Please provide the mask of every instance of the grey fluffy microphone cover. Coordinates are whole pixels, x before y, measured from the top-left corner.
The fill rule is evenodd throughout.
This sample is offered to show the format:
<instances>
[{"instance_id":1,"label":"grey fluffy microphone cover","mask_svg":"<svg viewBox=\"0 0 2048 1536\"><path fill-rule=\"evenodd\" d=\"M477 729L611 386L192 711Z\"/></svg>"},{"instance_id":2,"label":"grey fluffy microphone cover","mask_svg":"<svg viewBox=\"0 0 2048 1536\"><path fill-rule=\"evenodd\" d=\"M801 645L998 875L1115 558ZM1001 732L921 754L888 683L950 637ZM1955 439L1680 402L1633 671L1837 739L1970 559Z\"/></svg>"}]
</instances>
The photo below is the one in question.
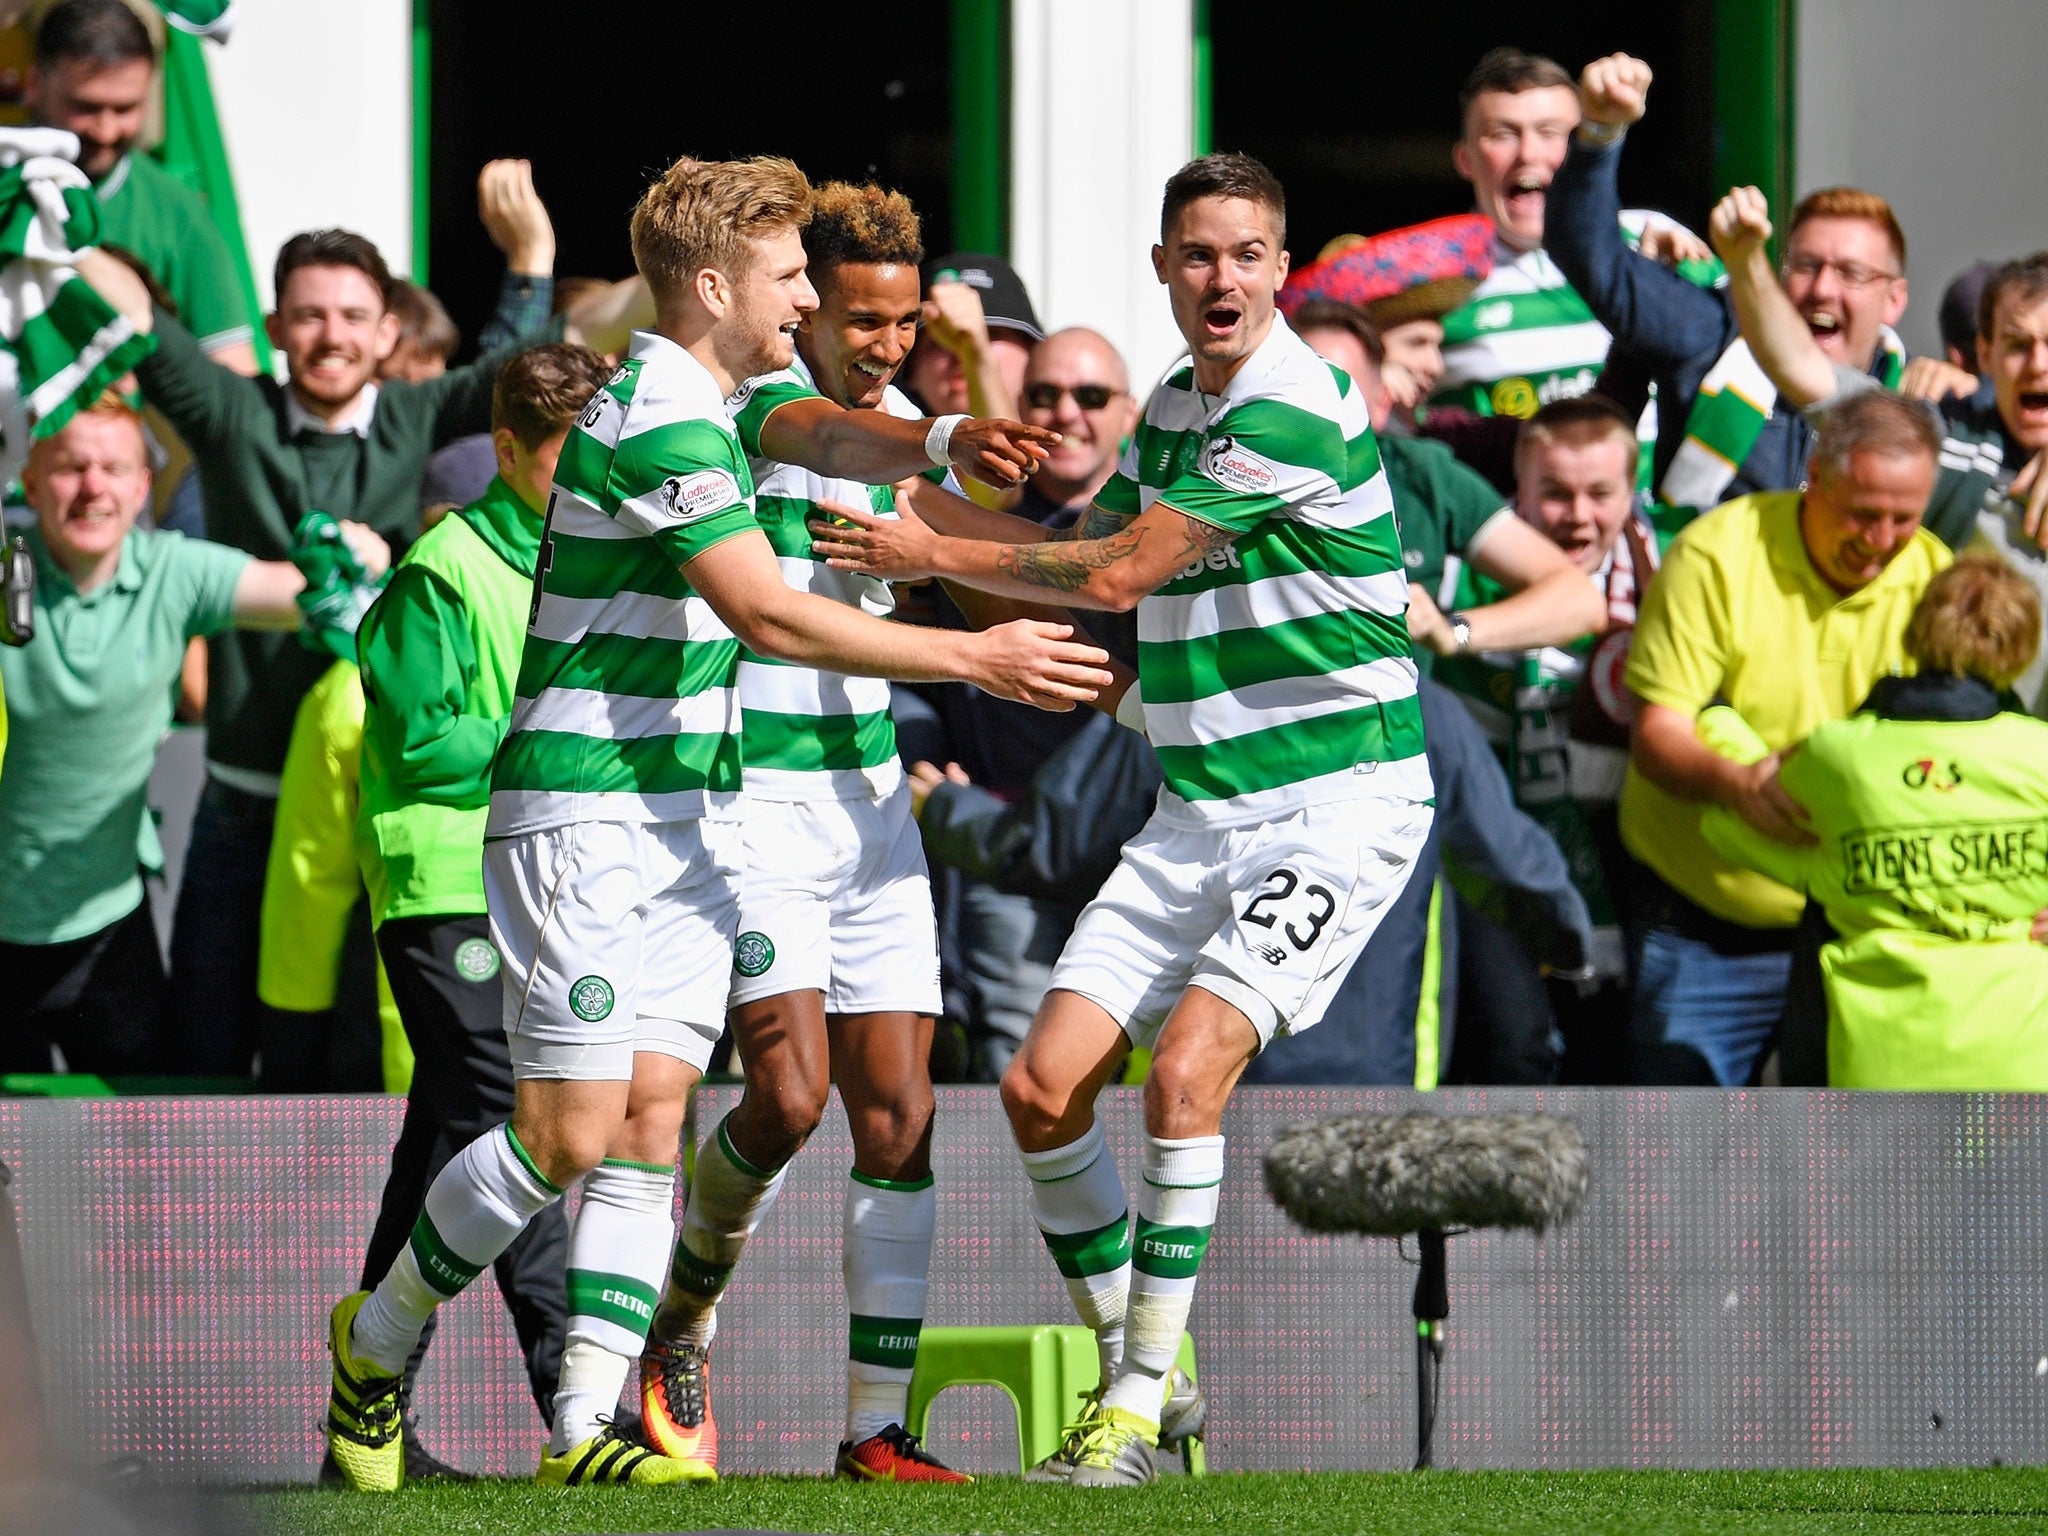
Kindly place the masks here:
<instances>
[{"instance_id":1,"label":"grey fluffy microphone cover","mask_svg":"<svg viewBox=\"0 0 2048 1536\"><path fill-rule=\"evenodd\" d=\"M1279 1132L1263 1159L1268 1192L1296 1223L1311 1231L1389 1236L1452 1228L1525 1227L1540 1233L1568 1218L1577 1209L1587 1183L1587 1147L1579 1127L1571 1121L1532 1112L1470 1117L1412 1113L1395 1116L1358 1115L1290 1126Z\"/></svg>"}]
</instances>

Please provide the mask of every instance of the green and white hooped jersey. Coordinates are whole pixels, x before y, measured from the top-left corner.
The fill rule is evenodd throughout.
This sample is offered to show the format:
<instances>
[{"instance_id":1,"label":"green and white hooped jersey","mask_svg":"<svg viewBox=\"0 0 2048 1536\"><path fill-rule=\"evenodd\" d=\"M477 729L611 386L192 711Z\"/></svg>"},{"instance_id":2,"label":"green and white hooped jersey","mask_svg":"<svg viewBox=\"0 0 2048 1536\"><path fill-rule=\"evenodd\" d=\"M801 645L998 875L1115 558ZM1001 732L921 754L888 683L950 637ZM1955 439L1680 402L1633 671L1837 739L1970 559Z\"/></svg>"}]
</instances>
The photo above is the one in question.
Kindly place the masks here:
<instances>
[{"instance_id":1,"label":"green and white hooped jersey","mask_svg":"<svg viewBox=\"0 0 2048 1536\"><path fill-rule=\"evenodd\" d=\"M753 798L782 801L844 800L885 797L902 782L886 680L851 676L770 660L741 647L739 673L745 789ZM894 519L894 488L832 478L761 456L759 432L773 410L794 400L820 395L800 354L789 369L747 381L726 403L756 482L756 519L768 536L787 585L885 618L895 611L894 595L887 581L831 569L814 553L807 523L823 499L868 509ZM902 419L919 419L923 413L891 384L879 409Z\"/></svg>"},{"instance_id":2,"label":"green and white hooped jersey","mask_svg":"<svg viewBox=\"0 0 2048 1536\"><path fill-rule=\"evenodd\" d=\"M1391 494L1361 393L1344 372L1320 360L1277 315L1270 334L1218 397L1201 393L1186 358L1154 392L1118 470L1097 498L1111 512L1136 515L1157 500L1236 535L1235 542L1196 561L1142 601L1138 609L1139 663L1147 728L1166 777L1159 810L1183 822L1220 828L1257 823L1312 805L1360 798L1431 799L1432 791L1406 622L1407 582Z\"/></svg>"},{"instance_id":3,"label":"green and white hooped jersey","mask_svg":"<svg viewBox=\"0 0 2048 1536\"><path fill-rule=\"evenodd\" d=\"M1482 415L1527 418L1543 405L1588 393L1597 381L1612 339L1544 250L1518 251L1495 236L1492 271L1463 306L1444 317L1443 355L1446 369L1432 401L1464 408ZM1630 208L1621 212L1623 235L1633 247L1653 214ZM1710 287L1720 270L1715 263L1680 267L1687 278Z\"/></svg>"},{"instance_id":4,"label":"green and white hooped jersey","mask_svg":"<svg viewBox=\"0 0 2048 1536\"><path fill-rule=\"evenodd\" d=\"M486 837L506 837L585 820L656 822L688 820L734 807L741 784L736 638L683 577L678 567L725 539L755 530L751 474L716 383L700 363L663 336L637 331L629 356L567 435L555 478L536 574L534 599L507 736L495 763Z\"/></svg>"}]
</instances>

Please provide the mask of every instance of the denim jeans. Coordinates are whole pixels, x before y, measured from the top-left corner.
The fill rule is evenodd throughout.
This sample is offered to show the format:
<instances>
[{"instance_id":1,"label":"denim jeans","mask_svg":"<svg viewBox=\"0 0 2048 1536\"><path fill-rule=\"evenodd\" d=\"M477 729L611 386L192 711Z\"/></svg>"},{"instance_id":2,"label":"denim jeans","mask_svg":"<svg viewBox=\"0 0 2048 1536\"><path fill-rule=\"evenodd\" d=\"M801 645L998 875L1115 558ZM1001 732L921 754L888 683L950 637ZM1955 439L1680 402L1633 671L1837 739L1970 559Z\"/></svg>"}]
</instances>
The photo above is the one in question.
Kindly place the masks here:
<instances>
[{"instance_id":1,"label":"denim jeans","mask_svg":"<svg viewBox=\"0 0 2048 1536\"><path fill-rule=\"evenodd\" d=\"M1784 931L1784 949L1743 946L1748 952L1729 952L1734 948L1659 925L1645 932L1637 973L1632 1032L1649 1059L1641 1078L1655 1083L1741 1086L1749 1083L1774 1038L1784 1005L1791 964L1791 930Z\"/></svg>"}]
</instances>

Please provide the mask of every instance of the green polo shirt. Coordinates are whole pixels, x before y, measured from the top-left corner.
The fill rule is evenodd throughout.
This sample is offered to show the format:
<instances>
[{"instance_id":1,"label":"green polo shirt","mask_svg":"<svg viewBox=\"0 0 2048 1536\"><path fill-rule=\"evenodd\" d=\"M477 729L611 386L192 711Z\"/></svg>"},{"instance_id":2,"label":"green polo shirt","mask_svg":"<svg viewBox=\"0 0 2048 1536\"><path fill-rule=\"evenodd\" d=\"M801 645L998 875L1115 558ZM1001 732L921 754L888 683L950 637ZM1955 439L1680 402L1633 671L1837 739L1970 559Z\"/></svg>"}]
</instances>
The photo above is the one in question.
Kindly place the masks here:
<instances>
[{"instance_id":1,"label":"green polo shirt","mask_svg":"<svg viewBox=\"0 0 2048 1536\"><path fill-rule=\"evenodd\" d=\"M1393 498L1407 577L1447 610L1452 606L1445 569L1452 561L1465 562L1501 518L1514 515L1492 483L1458 460L1449 448L1434 440L1392 435L1377 437ZM1436 659L1425 647L1416 647L1417 666L1427 674Z\"/></svg>"},{"instance_id":2,"label":"green polo shirt","mask_svg":"<svg viewBox=\"0 0 2048 1536\"><path fill-rule=\"evenodd\" d=\"M100 240L125 248L142 259L178 307L180 319L209 352L239 342L254 342L253 319L244 304L230 251L199 194L146 153L130 153L94 188L101 210Z\"/></svg>"},{"instance_id":3,"label":"green polo shirt","mask_svg":"<svg viewBox=\"0 0 2048 1536\"><path fill-rule=\"evenodd\" d=\"M0 647L0 666L10 726L5 775L0 777L0 927L0 942L47 945L88 936L123 918L143 900L139 865L161 859L144 796L160 738L171 722L179 673L188 639L219 633L232 623L233 593L250 557L240 551L162 531L131 531L113 578L82 596L50 556L37 530L26 533L37 566L33 640L24 648Z\"/></svg>"}]
</instances>

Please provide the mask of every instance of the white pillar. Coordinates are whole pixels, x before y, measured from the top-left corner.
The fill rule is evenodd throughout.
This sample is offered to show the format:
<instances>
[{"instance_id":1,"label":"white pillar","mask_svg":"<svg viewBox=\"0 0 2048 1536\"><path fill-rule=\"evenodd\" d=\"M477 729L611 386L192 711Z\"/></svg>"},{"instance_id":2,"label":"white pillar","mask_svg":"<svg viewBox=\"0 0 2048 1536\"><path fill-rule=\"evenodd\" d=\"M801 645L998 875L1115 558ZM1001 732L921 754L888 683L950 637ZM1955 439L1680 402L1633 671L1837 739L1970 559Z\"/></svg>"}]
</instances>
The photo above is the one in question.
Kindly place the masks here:
<instances>
[{"instance_id":1,"label":"white pillar","mask_svg":"<svg viewBox=\"0 0 2048 1536\"><path fill-rule=\"evenodd\" d=\"M1193 0L1012 0L1011 256L1047 330L1083 324L1103 332L1122 350L1140 398L1185 350L1150 262L1164 181L1193 155Z\"/></svg>"},{"instance_id":2,"label":"white pillar","mask_svg":"<svg viewBox=\"0 0 2048 1536\"><path fill-rule=\"evenodd\" d=\"M244 5L230 43L206 48L217 108L237 184L238 199L259 296L269 306L273 262L280 244L300 230L334 226L349 228L374 240L393 272L408 273L412 255L412 165L411 0L352 0L348 5Z\"/></svg>"},{"instance_id":3,"label":"white pillar","mask_svg":"<svg viewBox=\"0 0 2048 1536\"><path fill-rule=\"evenodd\" d=\"M2038 112L2039 84L2048 65L2048 9L2038 0L1972 0L1966 5L1931 5L1915 0L1799 0L1796 43L1796 196L1827 186L1848 185L1879 193L1890 202L1908 240L1911 302L1899 329L1913 353L1939 356L1938 305L1947 283L1976 260L2008 261L2045 245L2041 208L2048 199L2048 157L2042 154Z\"/></svg>"}]
</instances>

